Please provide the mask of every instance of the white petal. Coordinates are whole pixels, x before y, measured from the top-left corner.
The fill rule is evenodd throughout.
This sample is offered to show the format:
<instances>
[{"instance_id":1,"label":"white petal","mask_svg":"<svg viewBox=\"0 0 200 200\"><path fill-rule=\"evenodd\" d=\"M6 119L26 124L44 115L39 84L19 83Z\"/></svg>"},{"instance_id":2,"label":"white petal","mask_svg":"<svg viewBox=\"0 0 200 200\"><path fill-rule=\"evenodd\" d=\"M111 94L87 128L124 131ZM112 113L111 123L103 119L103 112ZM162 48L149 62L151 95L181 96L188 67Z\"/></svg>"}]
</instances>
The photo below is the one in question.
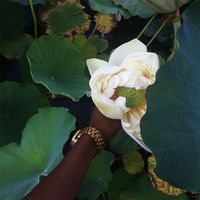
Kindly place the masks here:
<instances>
[{"instance_id":1,"label":"white petal","mask_svg":"<svg viewBox=\"0 0 200 200\"><path fill-rule=\"evenodd\" d=\"M102 67L106 67L110 66L108 62L105 61L100 59L92 58L93 59L88 59L87 58L86 63L88 67L88 71L89 70L91 77L93 73L98 69Z\"/></svg>"},{"instance_id":2,"label":"white petal","mask_svg":"<svg viewBox=\"0 0 200 200\"><path fill-rule=\"evenodd\" d=\"M140 145L146 150L149 152L151 152L151 150L147 147L142 139L140 132L140 123L142 116L145 114L146 106L145 109L143 108L139 110L133 109L128 112L129 113L124 114L121 120L121 123L123 128L126 133L130 136Z\"/></svg>"},{"instance_id":3,"label":"white petal","mask_svg":"<svg viewBox=\"0 0 200 200\"><path fill-rule=\"evenodd\" d=\"M124 86L129 87L133 87L137 89L146 89L149 85L153 84L155 80L155 76L157 71L159 67L159 60L157 55L153 53L145 52L138 52L140 53L135 53L128 55L126 59L125 58L120 66L122 69L126 69L129 71L128 76L129 77L127 82L124 85Z\"/></svg>"},{"instance_id":4,"label":"white petal","mask_svg":"<svg viewBox=\"0 0 200 200\"><path fill-rule=\"evenodd\" d=\"M137 52L139 53L135 53L128 55L126 59L137 60L141 60L145 61L145 60L152 65L150 65L151 67L151 69L154 74L155 75L159 67L159 59L157 55L157 54L149 52Z\"/></svg>"},{"instance_id":5,"label":"white petal","mask_svg":"<svg viewBox=\"0 0 200 200\"><path fill-rule=\"evenodd\" d=\"M119 66L126 57L130 54L137 52L146 52L147 50L146 46L141 42L137 39L134 39L130 41L121 45L113 51L110 57L109 62L109 63L113 65L117 65Z\"/></svg>"},{"instance_id":6,"label":"white petal","mask_svg":"<svg viewBox=\"0 0 200 200\"><path fill-rule=\"evenodd\" d=\"M117 102L113 102L115 101L109 99L102 95L95 93L92 92L92 99L94 103L101 113L105 116L112 119L121 119L124 113L128 111L129 109L125 106L126 102L125 98L118 98Z\"/></svg>"}]
</instances>

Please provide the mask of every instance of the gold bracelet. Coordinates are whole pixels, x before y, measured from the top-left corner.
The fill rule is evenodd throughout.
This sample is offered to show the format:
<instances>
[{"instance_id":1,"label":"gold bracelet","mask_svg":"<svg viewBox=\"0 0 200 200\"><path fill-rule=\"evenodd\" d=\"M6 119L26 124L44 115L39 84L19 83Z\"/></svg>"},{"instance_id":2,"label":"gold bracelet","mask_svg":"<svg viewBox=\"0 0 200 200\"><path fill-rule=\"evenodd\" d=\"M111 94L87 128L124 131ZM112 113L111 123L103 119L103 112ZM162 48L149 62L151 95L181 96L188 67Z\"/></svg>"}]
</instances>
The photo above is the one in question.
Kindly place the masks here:
<instances>
[{"instance_id":1,"label":"gold bracelet","mask_svg":"<svg viewBox=\"0 0 200 200\"><path fill-rule=\"evenodd\" d=\"M86 134L90 136L94 141L97 148L99 150L103 149L105 146L105 142L101 133L100 132L100 131L93 127L87 127L83 129L79 129L78 132L77 130L73 137L71 141L71 145L73 146L78 141L82 135Z\"/></svg>"}]
</instances>

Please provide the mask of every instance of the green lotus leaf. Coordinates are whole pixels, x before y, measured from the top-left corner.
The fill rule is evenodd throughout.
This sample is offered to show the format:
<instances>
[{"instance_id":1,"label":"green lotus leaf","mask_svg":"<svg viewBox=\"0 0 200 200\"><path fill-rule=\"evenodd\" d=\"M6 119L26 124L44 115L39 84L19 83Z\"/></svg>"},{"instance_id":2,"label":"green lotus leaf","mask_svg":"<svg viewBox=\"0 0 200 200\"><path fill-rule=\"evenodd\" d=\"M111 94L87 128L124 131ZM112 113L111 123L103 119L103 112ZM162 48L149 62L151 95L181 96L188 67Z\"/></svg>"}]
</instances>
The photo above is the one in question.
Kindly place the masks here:
<instances>
[{"instance_id":1,"label":"green lotus leaf","mask_svg":"<svg viewBox=\"0 0 200 200\"><path fill-rule=\"evenodd\" d=\"M47 24L47 30L46 32L50 34L64 35L70 32L75 31L80 31L80 29L84 28L85 24L87 27L90 22L88 18L88 15L85 14L81 5L75 2L74 3L68 2L67 3L63 3L63 4L48 11L47 15L45 20Z\"/></svg>"},{"instance_id":2,"label":"green lotus leaf","mask_svg":"<svg viewBox=\"0 0 200 200\"><path fill-rule=\"evenodd\" d=\"M133 150L137 148L138 144L128 135L122 130L117 134L117 135L110 140L110 149L114 152L120 154L124 154L128 153Z\"/></svg>"},{"instance_id":3,"label":"green lotus leaf","mask_svg":"<svg viewBox=\"0 0 200 200\"><path fill-rule=\"evenodd\" d=\"M90 38L89 42L95 46L97 50L98 53L102 53L103 52L108 48L108 44L107 40L104 39L99 37L98 35L94 35Z\"/></svg>"},{"instance_id":4,"label":"green lotus leaf","mask_svg":"<svg viewBox=\"0 0 200 200\"><path fill-rule=\"evenodd\" d=\"M89 2L91 9L96 10L94 11L99 11L100 13L107 14L114 14L118 13L122 14L125 19L130 18L131 15L130 14L127 10L120 6L116 6L112 0L89 0Z\"/></svg>"},{"instance_id":5,"label":"green lotus leaf","mask_svg":"<svg viewBox=\"0 0 200 200\"><path fill-rule=\"evenodd\" d=\"M88 88L88 79L84 76L85 64L85 60L83 56L79 50L71 42L66 39L62 37L57 36L43 36L36 40L35 41L28 50L27 55L30 65L30 67L33 79L36 83L41 83L46 86L51 93L56 94L60 94L68 96L74 100L78 100L84 95Z\"/></svg>"},{"instance_id":6,"label":"green lotus leaf","mask_svg":"<svg viewBox=\"0 0 200 200\"><path fill-rule=\"evenodd\" d=\"M127 188L127 184L132 180L136 177L135 176L131 174L130 174L127 172L122 168L117 170L113 173L112 179L109 183L108 192L107 191L108 197L108 199L115 200L119 200L119 196L121 191L125 190Z\"/></svg>"},{"instance_id":7,"label":"green lotus leaf","mask_svg":"<svg viewBox=\"0 0 200 200\"><path fill-rule=\"evenodd\" d=\"M6 40L17 38L20 36L24 28L25 24L25 11L23 6L19 4L14 2L10 2L9 0L1 0L0 3L0 39L8 39ZM2 47L2 41L0 44L0 47Z\"/></svg>"},{"instance_id":8,"label":"green lotus leaf","mask_svg":"<svg viewBox=\"0 0 200 200\"><path fill-rule=\"evenodd\" d=\"M155 189L154 188L148 175L149 174L144 174L143 176L139 177L136 179L134 179L131 181L126 185L126 189L122 191L121 192L119 196L119 200L186 200L188 199L186 195L174 196L169 196L164 194L160 192Z\"/></svg>"},{"instance_id":9,"label":"green lotus leaf","mask_svg":"<svg viewBox=\"0 0 200 200\"><path fill-rule=\"evenodd\" d=\"M97 51L96 47L90 42L88 40L85 35L79 34L81 35L75 35L73 39L73 44L82 52L86 59L91 58L92 58L96 57Z\"/></svg>"},{"instance_id":10,"label":"green lotus leaf","mask_svg":"<svg viewBox=\"0 0 200 200\"><path fill-rule=\"evenodd\" d=\"M125 170L129 173L132 174L136 174L142 171L144 167L144 163L143 159L141 155L138 151L134 150L136 151L132 151L122 156L122 161L124 165Z\"/></svg>"},{"instance_id":11,"label":"green lotus leaf","mask_svg":"<svg viewBox=\"0 0 200 200\"><path fill-rule=\"evenodd\" d=\"M87 39L87 37L85 35L81 34L77 35L75 35L73 39L73 43L84 55L86 59L91 58L93 58L97 56L97 52L100 53L101 53L107 49L108 45L108 44L107 40L103 39L101 39L98 35L94 35Z\"/></svg>"},{"instance_id":12,"label":"green lotus leaf","mask_svg":"<svg viewBox=\"0 0 200 200\"><path fill-rule=\"evenodd\" d=\"M45 106L48 106L48 101L46 97L40 94L40 93L35 86L29 83L19 83L7 81L0 83L0 103L1 107L0 118L0 146L5 145L11 142L19 142L22 136L21 134L24 127L28 118L37 113L38 109Z\"/></svg>"},{"instance_id":13,"label":"green lotus leaf","mask_svg":"<svg viewBox=\"0 0 200 200\"><path fill-rule=\"evenodd\" d=\"M111 180L112 176L111 170L110 167L113 162L115 157L114 156L113 154L107 151L102 151L101 153L97 155L95 159L91 162L90 166L86 174L83 182L79 191L78 196L81 199L85 199L90 200L97 199L97 198L101 193L105 192L108 188L108 182Z\"/></svg>"},{"instance_id":14,"label":"green lotus leaf","mask_svg":"<svg viewBox=\"0 0 200 200\"><path fill-rule=\"evenodd\" d=\"M190 1L188 0L167 0L163 1L159 0L138 0L140 1L146 5L148 7L157 13L170 13L174 11L178 8L180 8L180 7Z\"/></svg>"},{"instance_id":15,"label":"green lotus leaf","mask_svg":"<svg viewBox=\"0 0 200 200\"><path fill-rule=\"evenodd\" d=\"M196 1L188 8L183 12L183 23L176 36L179 43L179 48L172 60L165 65L158 71L157 76L156 83L147 90L146 96L148 107L147 112L141 123L141 133L145 143L152 151L156 159L157 165L156 174L162 179L177 187L185 189L194 192L200 192L200 140L200 129L199 125L200 119L200 77L200 59L199 55L200 51L200 20L200 1Z\"/></svg>"},{"instance_id":16,"label":"green lotus leaf","mask_svg":"<svg viewBox=\"0 0 200 200\"><path fill-rule=\"evenodd\" d=\"M9 40L0 40L0 53L5 57L9 59L20 59L26 51L27 49L33 41L33 37L27 34L22 34L17 38Z\"/></svg>"},{"instance_id":17,"label":"green lotus leaf","mask_svg":"<svg viewBox=\"0 0 200 200\"><path fill-rule=\"evenodd\" d=\"M116 4L114 5L122 6L124 9L129 11L129 12L132 16L136 16L137 15L143 18L147 18L153 15L154 13L154 11L153 11L144 4L139 0L114 0L112 1Z\"/></svg>"},{"instance_id":18,"label":"green lotus leaf","mask_svg":"<svg viewBox=\"0 0 200 200\"><path fill-rule=\"evenodd\" d=\"M53 108L47 107L39 110L39 113L31 117L28 121L23 131L23 137L20 145L15 144L17 143L12 143L6 146L0 148L0 199L5 200L17 199L21 199L39 183L40 177L48 175L61 160L63 158L62 153L62 148L65 142L69 137L70 132L74 129L75 119L65 108Z\"/></svg>"},{"instance_id":19,"label":"green lotus leaf","mask_svg":"<svg viewBox=\"0 0 200 200\"><path fill-rule=\"evenodd\" d=\"M92 9L100 12L104 14L114 14L118 12L118 8L115 6L114 2L111 1L113 0L89 0L90 6Z\"/></svg>"}]
</instances>

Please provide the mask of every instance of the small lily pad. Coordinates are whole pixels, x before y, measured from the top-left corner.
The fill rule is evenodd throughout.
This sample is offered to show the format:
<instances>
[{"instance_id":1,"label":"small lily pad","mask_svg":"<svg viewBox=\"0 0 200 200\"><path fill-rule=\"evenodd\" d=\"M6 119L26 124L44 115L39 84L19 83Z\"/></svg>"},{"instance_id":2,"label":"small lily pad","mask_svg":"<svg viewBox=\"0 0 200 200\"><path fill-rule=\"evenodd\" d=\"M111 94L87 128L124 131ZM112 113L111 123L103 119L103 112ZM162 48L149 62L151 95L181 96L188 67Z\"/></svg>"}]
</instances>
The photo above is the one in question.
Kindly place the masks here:
<instances>
[{"instance_id":1,"label":"small lily pad","mask_svg":"<svg viewBox=\"0 0 200 200\"><path fill-rule=\"evenodd\" d=\"M122 156L122 161L124 165L125 169L128 173L135 174L136 174L142 171L144 167L144 163L143 159L141 155L138 151L135 150L135 151L130 152Z\"/></svg>"}]
</instances>

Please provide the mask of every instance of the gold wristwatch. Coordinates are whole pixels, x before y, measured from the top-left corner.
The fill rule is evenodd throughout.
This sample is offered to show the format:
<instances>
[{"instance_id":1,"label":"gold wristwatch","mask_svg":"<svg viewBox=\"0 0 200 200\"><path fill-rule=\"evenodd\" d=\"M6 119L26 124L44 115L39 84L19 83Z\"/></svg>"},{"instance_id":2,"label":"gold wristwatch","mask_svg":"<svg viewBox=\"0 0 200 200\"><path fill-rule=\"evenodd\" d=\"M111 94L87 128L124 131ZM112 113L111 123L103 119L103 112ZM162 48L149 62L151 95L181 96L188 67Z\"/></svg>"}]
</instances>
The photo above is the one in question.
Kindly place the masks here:
<instances>
[{"instance_id":1,"label":"gold wristwatch","mask_svg":"<svg viewBox=\"0 0 200 200\"><path fill-rule=\"evenodd\" d=\"M71 145L73 146L80 138L82 135L86 134L90 136L94 141L98 150L100 150L104 148L105 146L105 142L101 133L100 132L100 131L93 127L85 127L87 128L80 129L77 131L76 132L73 137L71 141Z\"/></svg>"}]
</instances>

